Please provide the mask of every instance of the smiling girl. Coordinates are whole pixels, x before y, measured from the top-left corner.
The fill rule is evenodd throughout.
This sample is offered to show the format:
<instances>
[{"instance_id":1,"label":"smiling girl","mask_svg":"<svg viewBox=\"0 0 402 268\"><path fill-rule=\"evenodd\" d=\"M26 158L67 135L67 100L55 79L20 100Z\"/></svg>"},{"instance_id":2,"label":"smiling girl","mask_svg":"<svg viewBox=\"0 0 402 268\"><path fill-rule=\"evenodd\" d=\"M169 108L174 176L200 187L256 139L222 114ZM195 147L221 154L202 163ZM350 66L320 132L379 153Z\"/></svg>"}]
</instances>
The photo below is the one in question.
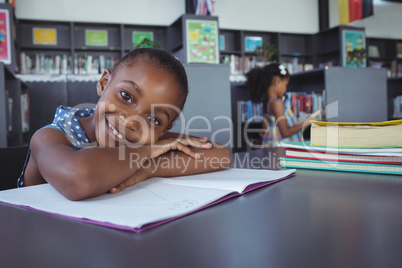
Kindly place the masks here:
<instances>
[{"instance_id":1,"label":"smiling girl","mask_svg":"<svg viewBox=\"0 0 402 268\"><path fill-rule=\"evenodd\" d=\"M105 70L97 84L97 92L100 97L95 109L80 109L61 106L57 110L53 123L37 131L31 138L29 159L18 182L20 187L39 184L48 182L59 192L70 200L78 200L99 195L107 192L116 193L129 186L151 177L187 175L217 170L229 167L232 159L227 148L209 143L206 138L198 138L176 133L168 133L183 107L188 93L187 76L181 63L169 53L161 49L141 48L127 53L115 66L112 71ZM167 168L155 166L157 157L171 162L181 156L186 163L186 168L176 162ZM138 162L135 166L131 161L133 153ZM214 163L208 163L209 159L214 159ZM218 159L219 165L215 164Z\"/></svg>"}]
</instances>

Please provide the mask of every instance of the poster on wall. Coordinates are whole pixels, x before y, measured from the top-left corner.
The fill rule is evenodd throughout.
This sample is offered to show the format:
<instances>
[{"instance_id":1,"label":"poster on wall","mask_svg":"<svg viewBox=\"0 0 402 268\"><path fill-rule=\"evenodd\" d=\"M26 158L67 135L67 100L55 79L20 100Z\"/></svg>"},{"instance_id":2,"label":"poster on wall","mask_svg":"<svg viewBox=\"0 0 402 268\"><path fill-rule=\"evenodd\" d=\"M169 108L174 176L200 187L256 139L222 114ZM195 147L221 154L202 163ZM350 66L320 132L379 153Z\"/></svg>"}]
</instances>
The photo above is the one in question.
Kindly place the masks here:
<instances>
[{"instance_id":1,"label":"poster on wall","mask_svg":"<svg viewBox=\"0 0 402 268\"><path fill-rule=\"evenodd\" d=\"M0 61L4 62L6 64L11 64L12 61L11 56L11 42L10 40L12 37L10 30L9 15L8 10L0 10Z\"/></svg>"},{"instance_id":2,"label":"poster on wall","mask_svg":"<svg viewBox=\"0 0 402 268\"><path fill-rule=\"evenodd\" d=\"M366 57L362 55L364 55L366 48L365 31L349 30L342 30L342 67L366 67Z\"/></svg>"},{"instance_id":3,"label":"poster on wall","mask_svg":"<svg viewBox=\"0 0 402 268\"><path fill-rule=\"evenodd\" d=\"M218 21L200 20L186 20L187 46L187 61L190 63L219 63L218 33Z\"/></svg>"},{"instance_id":4,"label":"poster on wall","mask_svg":"<svg viewBox=\"0 0 402 268\"><path fill-rule=\"evenodd\" d=\"M137 47L144 39L149 39L152 43L154 40L153 32L135 31L133 31L132 35L133 47Z\"/></svg>"},{"instance_id":5,"label":"poster on wall","mask_svg":"<svg viewBox=\"0 0 402 268\"><path fill-rule=\"evenodd\" d=\"M33 33L33 44L38 45L57 45L57 30L54 28L39 28L35 27L32 29Z\"/></svg>"},{"instance_id":6,"label":"poster on wall","mask_svg":"<svg viewBox=\"0 0 402 268\"><path fill-rule=\"evenodd\" d=\"M108 34L107 30L96 30L86 29L85 32L85 42L86 46L107 46L108 44Z\"/></svg>"}]
</instances>

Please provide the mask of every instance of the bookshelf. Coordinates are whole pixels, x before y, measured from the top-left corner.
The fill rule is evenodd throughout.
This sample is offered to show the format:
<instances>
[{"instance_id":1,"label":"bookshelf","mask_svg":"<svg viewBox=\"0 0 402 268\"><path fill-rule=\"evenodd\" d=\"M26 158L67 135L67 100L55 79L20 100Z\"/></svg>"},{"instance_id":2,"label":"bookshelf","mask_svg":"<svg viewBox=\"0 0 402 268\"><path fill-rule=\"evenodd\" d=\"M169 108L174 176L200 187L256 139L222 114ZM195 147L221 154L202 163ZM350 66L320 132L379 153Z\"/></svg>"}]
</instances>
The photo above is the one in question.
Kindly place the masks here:
<instances>
[{"instance_id":1,"label":"bookshelf","mask_svg":"<svg viewBox=\"0 0 402 268\"><path fill-rule=\"evenodd\" d=\"M17 75L29 89L29 95L31 104L30 109L31 120L30 121L30 133L32 134L40 128L52 122L53 120L56 109L61 105L73 107L80 106L88 108L95 106L99 98L96 91L96 85L101 75L76 75L72 74L64 75L36 75Z\"/></svg>"},{"instance_id":2,"label":"bookshelf","mask_svg":"<svg viewBox=\"0 0 402 268\"><path fill-rule=\"evenodd\" d=\"M264 43L278 47L279 41L279 33L275 32L264 32L250 31L236 30L220 29L220 43L223 39L224 46L220 45L220 51L221 55L220 59L220 63L229 64L232 75L240 75L247 72L256 66L261 64L262 59L258 57L253 48L253 39L259 39L254 41L254 44L260 44ZM274 59L278 60L277 55Z\"/></svg>"},{"instance_id":3,"label":"bookshelf","mask_svg":"<svg viewBox=\"0 0 402 268\"><path fill-rule=\"evenodd\" d=\"M388 99L388 117L390 120L397 119L402 119L402 77L394 77L387 80L388 94L387 101Z\"/></svg>"},{"instance_id":4,"label":"bookshelf","mask_svg":"<svg viewBox=\"0 0 402 268\"><path fill-rule=\"evenodd\" d=\"M19 146L27 143L29 138L29 103L27 98L28 94L28 87L18 79L13 74L4 63L0 62L0 147Z\"/></svg>"},{"instance_id":5,"label":"bookshelf","mask_svg":"<svg viewBox=\"0 0 402 268\"><path fill-rule=\"evenodd\" d=\"M19 59L20 73L25 74L98 74L106 68L111 68L122 56L135 47L137 41L147 36L151 37L158 46L169 50L184 63L190 62L187 51L188 50L186 24L190 20L196 20L204 22L216 22L217 37L219 32L218 17L207 16L183 15L169 26L155 26L139 25L92 23L27 20L20 20L18 28L19 52ZM210 46L217 46L218 40L211 41Z\"/></svg>"},{"instance_id":6,"label":"bookshelf","mask_svg":"<svg viewBox=\"0 0 402 268\"><path fill-rule=\"evenodd\" d=\"M221 29L220 34L224 39L225 47L220 50L221 54L221 63L227 63L231 65L231 73L235 75L243 74L256 65L261 64L261 59L257 57L255 51L246 51L245 44L245 39L250 36L255 37L260 37L264 43L277 46L280 54L272 59L276 61L285 64L290 73L295 73L309 71L318 68L322 68L326 66L342 66L342 31L348 30L364 31L364 28L347 26L339 26L314 34L283 33L275 32L258 32L237 30Z\"/></svg>"},{"instance_id":7,"label":"bookshelf","mask_svg":"<svg viewBox=\"0 0 402 268\"><path fill-rule=\"evenodd\" d=\"M375 68L386 68L388 77L398 77L402 76L402 40L394 39L367 38L368 64L368 66Z\"/></svg>"},{"instance_id":8,"label":"bookshelf","mask_svg":"<svg viewBox=\"0 0 402 268\"><path fill-rule=\"evenodd\" d=\"M295 73L312 70L314 68L313 45L313 36L306 34L295 34L279 33L279 45L280 51L279 58L279 62L287 64L287 68L291 73Z\"/></svg>"},{"instance_id":9,"label":"bookshelf","mask_svg":"<svg viewBox=\"0 0 402 268\"><path fill-rule=\"evenodd\" d=\"M93 23L73 22L43 21L35 20L19 20L17 41L19 39L19 59L20 73L25 74L98 74L106 68L112 68L115 63L126 53L134 47L133 37L134 32L151 33L154 42L158 43L161 47L165 47L166 27L134 25Z\"/></svg>"}]
</instances>

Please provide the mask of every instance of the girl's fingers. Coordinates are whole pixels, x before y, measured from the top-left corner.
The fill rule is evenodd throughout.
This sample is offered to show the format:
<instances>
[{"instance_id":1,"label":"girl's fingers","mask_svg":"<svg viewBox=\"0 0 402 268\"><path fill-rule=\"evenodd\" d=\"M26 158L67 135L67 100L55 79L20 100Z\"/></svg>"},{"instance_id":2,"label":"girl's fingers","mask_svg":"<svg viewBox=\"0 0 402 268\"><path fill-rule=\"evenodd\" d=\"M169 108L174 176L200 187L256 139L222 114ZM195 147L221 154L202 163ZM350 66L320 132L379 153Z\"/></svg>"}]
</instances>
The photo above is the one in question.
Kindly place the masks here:
<instances>
[{"instance_id":1,"label":"girl's fingers","mask_svg":"<svg viewBox=\"0 0 402 268\"><path fill-rule=\"evenodd\" d=\"M196 159L199 159L201 156L198 154L194 152L188 147L187 146L180 143L177 144L175 149L179 150L188 155Z\"/></svg>"},{"instance_id":2,"label":"girl's fingers","mask_svg":"<svg viewBox=\"0 0 402 268\"><path fill-rule=\"evenodd\" d=\"M115 194L119 192L125 188L126 187L122 187L122 184L119 185L113 188L109 191L109 193L114 194Z\"/></svg>"},{"instance_id":3,"label":"girl's fingers","mask_svg":"<svg viewBox=\"0 0 402 268\"><path fill-rule=\"evenodd\" d=\"M208 140L206 137L204 138L190 138L180 139L179 142L185 145L189 145L193 147L199 148L203 148L208 149L212 147L212 144L207 142Z\"/></svg>"}]
</instances>

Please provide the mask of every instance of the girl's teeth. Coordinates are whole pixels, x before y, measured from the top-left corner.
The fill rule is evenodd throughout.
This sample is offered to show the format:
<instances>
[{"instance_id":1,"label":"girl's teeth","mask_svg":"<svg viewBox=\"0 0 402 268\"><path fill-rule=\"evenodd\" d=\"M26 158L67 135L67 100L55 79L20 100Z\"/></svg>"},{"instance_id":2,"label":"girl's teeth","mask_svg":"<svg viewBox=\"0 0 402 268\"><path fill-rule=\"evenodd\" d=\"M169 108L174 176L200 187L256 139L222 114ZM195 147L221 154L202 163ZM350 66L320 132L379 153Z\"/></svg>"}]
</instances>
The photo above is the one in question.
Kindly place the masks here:
<instances>
[{"instance_id":1,"label":"girl's teeth","mask_svg":"<svg viewBox=\"0 0 402 268\"><path fill-rule=\"evenodd\" d=\"M109 126L112 130L113 134L117 136L119 139L123 139L123 137L120 133L119 134L117 130L113 128L113 127L109 122Z\"/></svg>"}]
</instances>

